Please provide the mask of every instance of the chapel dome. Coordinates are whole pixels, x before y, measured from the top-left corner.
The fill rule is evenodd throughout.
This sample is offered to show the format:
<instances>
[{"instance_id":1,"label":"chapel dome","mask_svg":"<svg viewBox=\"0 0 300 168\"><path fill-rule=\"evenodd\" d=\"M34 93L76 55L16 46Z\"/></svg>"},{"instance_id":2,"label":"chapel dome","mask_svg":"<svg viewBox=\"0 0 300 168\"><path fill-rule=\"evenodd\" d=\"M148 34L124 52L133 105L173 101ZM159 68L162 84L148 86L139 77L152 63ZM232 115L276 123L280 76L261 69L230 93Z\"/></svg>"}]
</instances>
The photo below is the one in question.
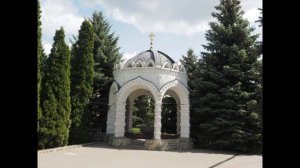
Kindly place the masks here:
<instances>
[{"instance_id":1,"label":"chapel dome","mask_svg":"<svg viewBox=\"0 0 300 168\"><path fill-rule=\"evenodd\" d=\"M140 61L145 64L151 60L156 64L154 65L161 65L167 61L171 63L172 64L176 63L175 62L173 59L164 53L160 51L154 50L147 50L138 54L129 60L136 62Z\"/></svg>"},{"instance_id":2,"label":"chapel dome","mask_svg":"<svg viewBox=\"0 0 300 168\"><path fill-rule=\"evenodd\" d=\"M173 64L176 64L176 62L170 57L166 54L160 51L154 50L147 50L138 54L125 62L125 68L134 67L163 67L168 66L172 69Z\"/></svg>"},{"instance_id":3,"label":"chapel dome","mask_svg":"<svg viewBox=\"0 0 300 168\"><path fill-rule=\"evenodd\" d=\"M131 58L123 61L115 66L115 70L127 69L136 68L159 68L172 70L176 71L187 72L182 64L177 64L171 57L164 53L160 51L150 49L142 52Z\"/></svg>"}]
</instances>

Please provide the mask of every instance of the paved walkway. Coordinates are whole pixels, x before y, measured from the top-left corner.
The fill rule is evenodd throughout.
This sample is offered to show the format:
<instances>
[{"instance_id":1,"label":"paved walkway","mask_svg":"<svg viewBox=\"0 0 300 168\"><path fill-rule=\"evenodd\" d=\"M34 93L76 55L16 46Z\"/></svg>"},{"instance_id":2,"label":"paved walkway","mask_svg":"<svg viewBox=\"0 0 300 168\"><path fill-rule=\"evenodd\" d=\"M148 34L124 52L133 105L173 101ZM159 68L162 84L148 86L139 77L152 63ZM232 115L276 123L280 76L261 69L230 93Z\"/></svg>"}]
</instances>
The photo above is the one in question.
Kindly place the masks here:
<instances>
[{"instance_id":1,"label":"paved walkway","mask_svg":"<svg viewBox=\"0 0 300 168\"><path fill-rule=\"evenodd\" d=\"M111 147L105 144L96 144L83 147L72 148L51 152L38 152L38 168L262 168L262 157L257 155L237 155L201 150L196 150L196 149L184 151L151 151L143 150L138 148L134 149L119 149Z\"/></svg>"}]
</instances>

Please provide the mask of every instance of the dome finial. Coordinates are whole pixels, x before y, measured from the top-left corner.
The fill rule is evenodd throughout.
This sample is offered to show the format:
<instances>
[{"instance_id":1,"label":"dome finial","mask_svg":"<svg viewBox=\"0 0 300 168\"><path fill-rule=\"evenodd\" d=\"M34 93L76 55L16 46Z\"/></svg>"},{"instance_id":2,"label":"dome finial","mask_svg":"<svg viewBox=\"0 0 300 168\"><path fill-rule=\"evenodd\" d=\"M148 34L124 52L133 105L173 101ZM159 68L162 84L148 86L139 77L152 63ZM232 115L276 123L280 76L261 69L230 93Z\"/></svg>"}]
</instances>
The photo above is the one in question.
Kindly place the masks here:
<instances>
[{"instance_id":1,"label":"dome finial","mask_svg":"<svg viewBox=\"0 0 300 168\"><path fill-rule=\"evenodd\" d=\"M150 50L154 47L152 46L153 44L153 37L155 36L153 32L151 32L149 36L150 38Z\"/></svg>"}]
</instances>

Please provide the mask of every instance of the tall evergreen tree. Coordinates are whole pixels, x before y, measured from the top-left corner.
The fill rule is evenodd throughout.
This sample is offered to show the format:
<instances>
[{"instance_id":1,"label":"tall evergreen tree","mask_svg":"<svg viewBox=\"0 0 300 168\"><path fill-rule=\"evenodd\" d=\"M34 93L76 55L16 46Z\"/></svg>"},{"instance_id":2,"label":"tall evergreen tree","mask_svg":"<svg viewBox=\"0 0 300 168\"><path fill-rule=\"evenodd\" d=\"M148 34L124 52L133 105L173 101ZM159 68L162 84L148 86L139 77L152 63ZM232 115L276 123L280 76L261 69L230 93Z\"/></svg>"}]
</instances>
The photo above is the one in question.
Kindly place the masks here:
<instances>
[{"instance_id":1,"label":"tall evergreen tree","mask_svg":"<svg viewBox=\"0 0 300 168\"><path fill-rule=\"evenodd\" d=\"M87 130L85 122L88 104L89 104L93 91L94 67L93 49L94 47L94 38L93 27L89 21L85 20L82 24L79 33L78 41L73 44L72 52L71 65L71 98L72 102L71 103L72 107L71 116L72 123L71 125L69 142L72 144L77 143L82 143L87 141Z\"/></svg>"},{"instance_id":2,"label":"tall evergreen tree","mask_svg":"<svg viewBox=\"0 0 300 168\"><path fill-rule=\"evenodd\" d=\"M106 129L106 125L108 106L109 90L111 85L113 81L113 75L114 65L120 62L121 58L121 55L117 46L118 37L115 37L115 33L111 33L110 30L111 27L108 21L103 16L102 12L94 12L92 17L91 22L93 26L95 38L94 41L94 48L93 53L95 65L94 63L94 67L95 73L93 89L94 88L93 96L89 108L89 130L92 132L89 134L93 134L100 129L101 129L103 133Z\"/></svg>"},{"instance_id":3,"label":"tall evergreen tree","mask_svg":"<svg viewBox=\"0 0 300 168\"><path fill-rule=\"evenodd\" d=\"M67 45L64 40L65 34L63 29L61 26L60 30L57 30L54 37L54 41L49 58L47 58L45 69L43 73L42 83L41 102L41 106L43 114L42 118L40 118L40 122L38 144L39 148L45 148L61 146L67 145L68 141L70 122L70 113L71 109L70 98L70 51Z\"/></svg>"},{"instance_id":4,"label":"tall evergreen tree","mask_svg":"<svg viewBox=\"0 0 300 168\"><path fill-rule=\"evenodd\" d=\"M39 0L38 0L37 7L37 14L38 18L37 29L37 46L38 44L37 51L37 110L38 116L37 114L38 120L37 128L39 129L39 121L42 115L42 112L40 106L40 100L41 82L41 74L42 50L42 44L41 39L42 35L41 24L41 13L40 4Z\"/></svg>"},{"instance_id":5,"label":"tall evergreen tree","mask_svg":"<svg viewBox=\"0 0 300 168\"><path fill-rule=\"evenodd\" d=\"M185 56L183 55L181 60L180 58L180 61L184 66L187 72L188 80L188 84L189 88L193 90L193 86L191 85L191 81L194 77L194 73L197 68L197 63L198 59L196 55L194 53L193 49L189 48L187 52L187 55Z\"/></svg>"},{"instance_id":6,"label":"tall evergreen tree","mask_svg":"<svg viewBox=\"0 0 300 168\"><path fill-rule=\"evenodd\" d=\"M260 123L261 119L258 114L257 109L258 96L261 89L261 84L259 80L260 73L257 69L258 63L257 59L260 55L259 48L254 44L259 35L251 35L254 29L249 26L249 22L242 18L243 12L241 8L239 0L221 0L219 5L215 7L218 12L211 13L218 21L209 23L210 27L206 34L208 44L203 46L207 52L202 52L202 58L199 62L199 67L195 76L198 76L193 81L196 91L192 93L195 98L192 100L193 111L191 112L192 132L192 136L200 143L197 143L198 147L207 147L216 149L231 150L245 152L259 152L261 149L261 127Z\"/></svg>"}]
</instances>

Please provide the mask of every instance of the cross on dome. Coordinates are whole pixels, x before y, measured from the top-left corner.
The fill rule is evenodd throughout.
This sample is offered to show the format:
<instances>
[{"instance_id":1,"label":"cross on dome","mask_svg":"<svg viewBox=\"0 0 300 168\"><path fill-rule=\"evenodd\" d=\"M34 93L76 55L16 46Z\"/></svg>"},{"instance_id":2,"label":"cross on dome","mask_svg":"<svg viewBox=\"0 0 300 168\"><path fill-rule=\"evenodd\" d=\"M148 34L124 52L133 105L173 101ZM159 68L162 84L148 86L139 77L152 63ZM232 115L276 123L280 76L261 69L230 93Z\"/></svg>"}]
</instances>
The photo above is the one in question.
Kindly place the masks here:
<instances>
[{"instance_id":1,"label":"cross on dome","mask_svg":"<svg viewBox=\"0 0 300 168\"><path fill-rule=\"evenodd\" d=\"M150 50L154 47L152 46L153 44L153 37L155 36L153 32L152 31L149 35L150 39Z\"/></svg>"}]
</instances>

